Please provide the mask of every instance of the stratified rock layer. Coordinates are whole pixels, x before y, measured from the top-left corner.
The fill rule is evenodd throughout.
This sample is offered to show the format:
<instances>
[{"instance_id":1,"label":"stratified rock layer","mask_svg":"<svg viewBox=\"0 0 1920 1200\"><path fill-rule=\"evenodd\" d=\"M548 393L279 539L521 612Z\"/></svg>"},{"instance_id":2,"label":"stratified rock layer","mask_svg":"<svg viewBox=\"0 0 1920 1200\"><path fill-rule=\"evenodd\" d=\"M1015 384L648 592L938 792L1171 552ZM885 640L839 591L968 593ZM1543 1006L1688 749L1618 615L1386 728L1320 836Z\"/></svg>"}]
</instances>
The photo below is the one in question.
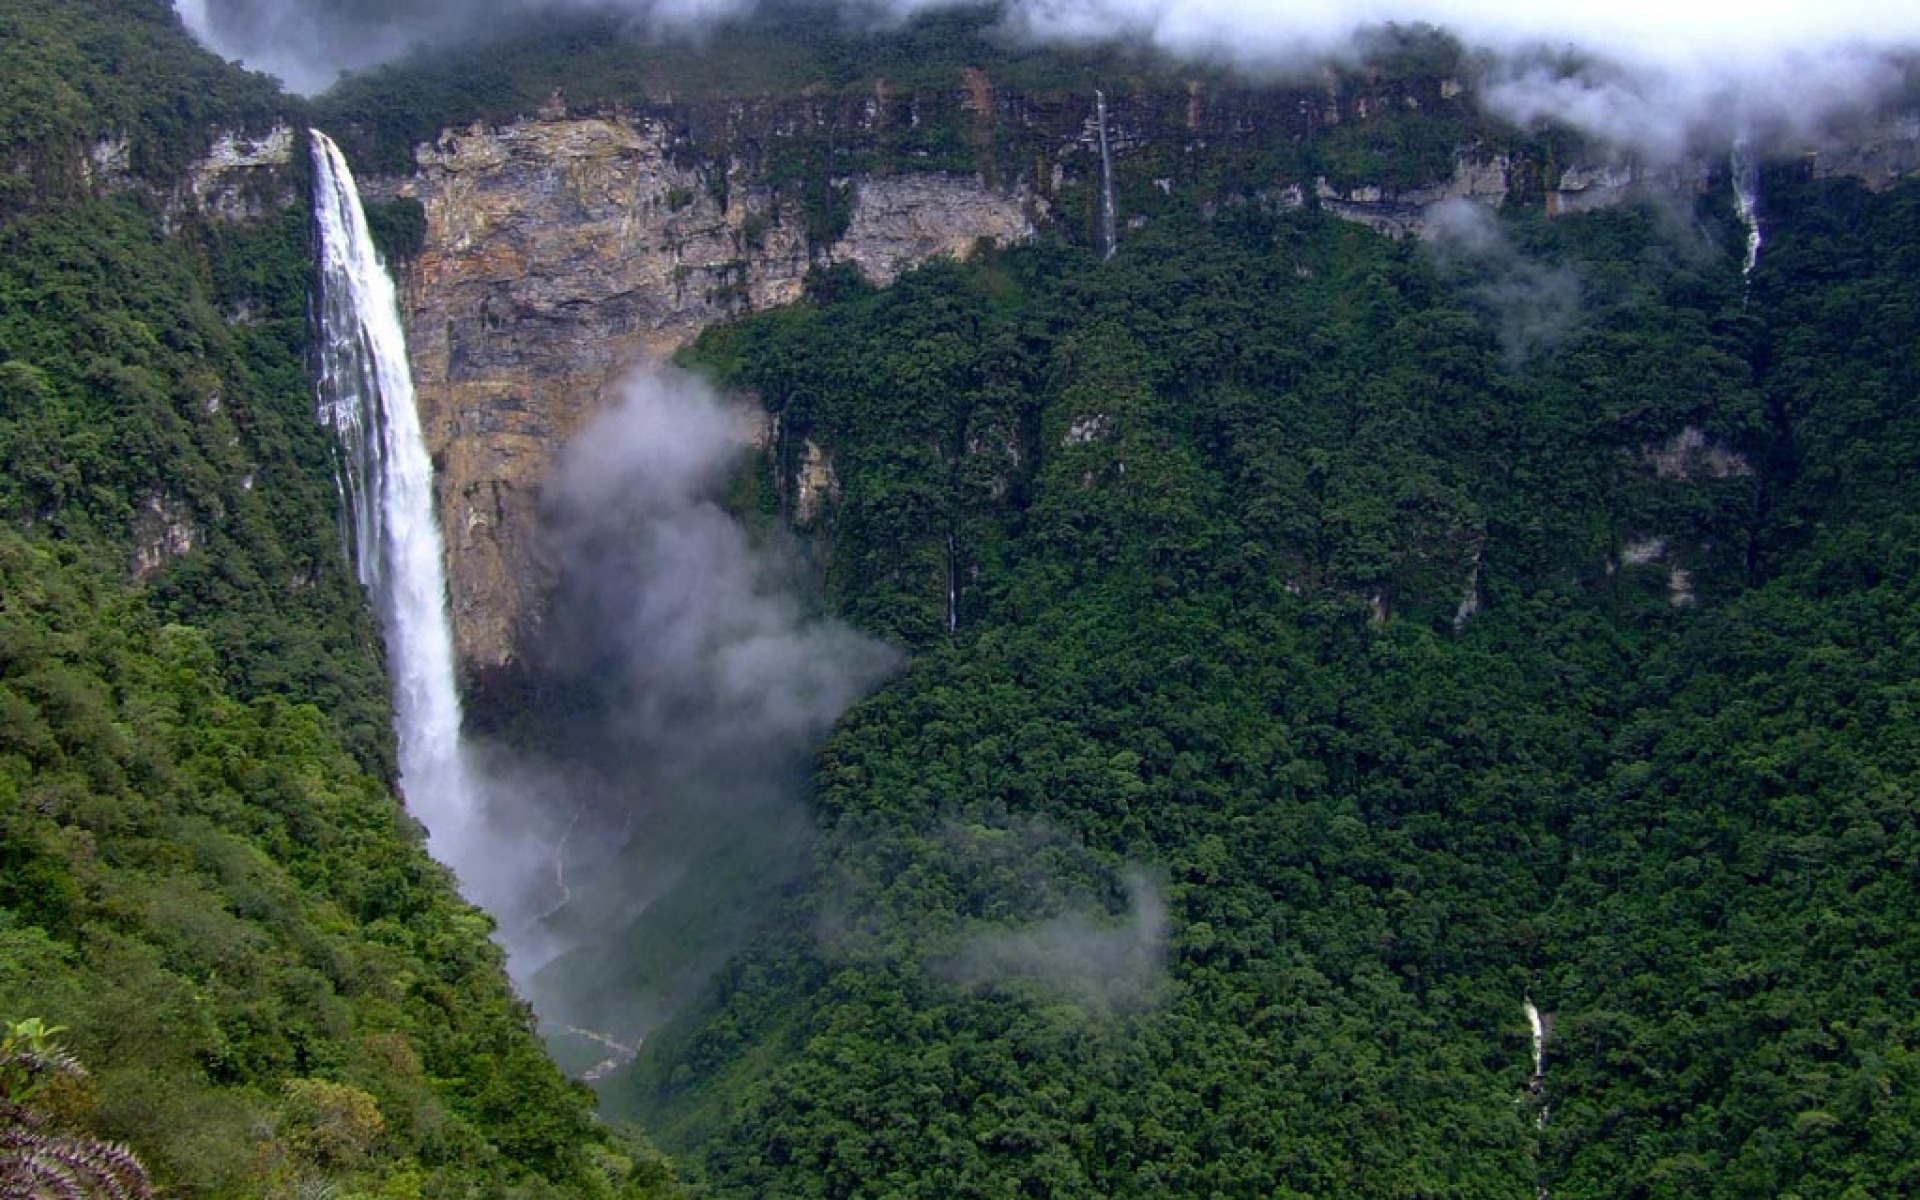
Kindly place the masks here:
<instances>
[{"instance_id":1,"label":"stratified rock layer","mask_svg":"<svg viewBox=\"0 0 1920 1200\"><path fill-rule=\"evenodd\" d=\"M712 322L797 299L810 269L845 262L878 284L929 258L1022 240L1049 220L1070 232L1091 221L1096 149L1090 96L1031 97L1000 91L976 71L954 96L797 97L579 115L557 105L537 119L451 131L418 150L415 174L366 187L372 197L411 196L425 207L426 242L404 279L413 364L429 442L436 458L457 650L470 681L508 666L537 626L547 572L539 551L540 486L554 452L639 361L669 357ZM1394 236L1423 236L1432 207L1445 201L1540 205L1550 214L1588 211L1651 194L1694 199L1724 180L1724 163L1707 157L1654 167L1596 149L1594 160L1549 162L1477 117L1461 83L1444 79L1418 85L1329 83L1325 89L1109 95L1109 123L1123 221L1130 229L1160 213L1250 202L1281 208L1311 205ZM1273 162L1307 164L1297 149L1338 131L1414 110L1474 133L1428 183L1370 183L1358 175L1247 173L1260 148L1293 148ZM1816 170L1856 175L1880 185L1920 167L1920 120L1904 115L1804 152ZM807 472L782 482L793 510L819 520L831 496L829 446ZM937 159L911 147L931 123L971 149ZM935 170L972 159L978 174Z\"/></svg>"},{"instance_id":2,"label":"stratified rock layer","mask_svg":"<svg viewBox=\"0 0 1920 1200\"><path fill-rule=\"evenodd\" d=\"M876 283L890 281L901 268L942 254L965 255L980 241L1006 244L1032 235L1039 202L1028 192L989 187L977 179L940 173L877 177L851 182L851 212L843 234L827 245L811 242L802 210L750 176L737 160L683 162L665 123L640 117L546 119L450 133L419 152L419 173L391 190L422 202L427 220L426 247L407 272L407 314L416 384L438 471L458 653L469 671L483 673L508 663L529 622L536 622L544 569L538 546L539 487L554 451L638 361L668 357L708 325L739 312L796 301L810 267L848 261Z\"/></svg>"}]
</instances>

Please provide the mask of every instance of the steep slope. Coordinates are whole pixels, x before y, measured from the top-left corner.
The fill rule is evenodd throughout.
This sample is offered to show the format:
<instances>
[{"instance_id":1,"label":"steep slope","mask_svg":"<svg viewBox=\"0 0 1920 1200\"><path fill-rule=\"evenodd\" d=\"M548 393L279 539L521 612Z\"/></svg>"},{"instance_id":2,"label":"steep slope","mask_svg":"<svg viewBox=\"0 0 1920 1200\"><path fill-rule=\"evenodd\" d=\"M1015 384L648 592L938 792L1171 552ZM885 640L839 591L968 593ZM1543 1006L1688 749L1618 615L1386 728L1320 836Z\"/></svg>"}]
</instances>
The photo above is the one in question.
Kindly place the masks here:
<instances>
[{"instance_id":1,"label":"steep slope","mask_svg":"<svg viewBox=\"0 0 1920 1200\"><path fill-rule=\"evenodd\" d=\"M11 123L0 191L0 815L0 1017L44 1019L89 1069L89 1081L56 1099L71 1125L131 1145L167 1195L243 1196L322 1188L409 1195L526 1189L582 1195L633 1194L666 1178L592 1123L589 1100L548 1062L505 978L486 917L463 904L393 796L385 682L365 603L342 563L328 440L316 424L304 356L309 268L305 204L200 204L190 164L216 147L209 120L246 118L260 132L294 106L194 47L164 3L4 5L5 111L37 113L41 125Z\"/></svg>"},{"instance_id":2,"label":"steep slope","mask_svg":"<svg viewBox=\"0 0 1920 1200\"><path fill-rule=\"evenodd\" d=\"M555 446L608 403L626 369L673 353L710 323L798 299L806 283L849 265L875 283L930 257L1019 242L1046 228L1086 246L1099 237L1102 157L1093 94L1103 88L1121 238L1147 223L1245 205L1278 211L1310 206L1397 236L1429 233L1435 207L1457 199L1572 215L1655 195L1685 203L1728 183L1718 152L1651 164L1550 128L1516 129L1485 116L1474 92L1473 65L1446 36L1421 28L1380 30L1365 62L1273 85L1111 48L1072 52L1024 47L996 34L992 6L943 11L885 30L836 25L805 6L775 6L691 40L637 36L616 21L585 18L450 50L351 79L319 102L328 125L392 175L373 190L419 205L422 234L409 276L409 328L440 475L459 648L471 690L511 706L524 691L551 580L540 550L539 490ZM1898 119L1772 149L1885 183L1920 163L1920 123Z\"/></svg>"},{"instance_id":3,"label":"steep slope","mask_svg":"<svg viewBox=\"0 0 1920 1200\"><path fill-rule=\"evenodd\" d=\"M723 974L706 1009L659 1036L606 1097L706 1159L723 1194L1621 1196L1895 1193L1912 1186L1913 768L1898 711L1913 619L1904 479L1882 468L1910 453L1913 297L1899 284L1912 238L1916 196L1781 175L1767 180L1776 245L1742 306L1732 213L1703 210L1721 242L1709 248L1633 212L1508 228L1515 257L1578 280L1579 304L1550 338L1502 340L1517 311L1471 269L1313 216L1249 216L1145 232L1109 264L1047 246L907 276L890 290L771 314L709 337L702 355L833 454L842 498L821 523L839 596L861 620L919 648L908 676L857 711L827 747L815 782L825 830L803 919ZM1544 1074L1536 1072L1528 1005L1545 1012Z\"/></svg>"}]
</instances>

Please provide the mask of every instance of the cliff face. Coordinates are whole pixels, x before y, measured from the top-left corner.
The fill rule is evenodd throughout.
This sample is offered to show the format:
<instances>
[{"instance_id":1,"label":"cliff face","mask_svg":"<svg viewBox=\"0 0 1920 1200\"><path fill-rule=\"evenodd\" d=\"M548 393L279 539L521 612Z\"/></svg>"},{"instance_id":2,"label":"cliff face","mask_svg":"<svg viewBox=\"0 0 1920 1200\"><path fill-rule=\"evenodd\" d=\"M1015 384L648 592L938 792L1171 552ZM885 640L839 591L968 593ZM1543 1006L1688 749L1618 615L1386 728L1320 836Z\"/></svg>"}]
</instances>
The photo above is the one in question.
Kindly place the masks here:
<instances>
[{"instance_id":1,"label":"cliff face","mask_svg":"<svg viewBox=\"0 0 1920 1200\"><path fill-rule=\"evenodd\" d=\"M447 132L418 151L412 176L368 183L370 198L412 197L425 208L426 240L403 276L415 377L438 473L458 654L471 681L510 665L538 620L546 570L538 547L540 486L553 452L638 361L669 356L714 321L798 299L809 269L844 262L879 284L927 258L1026 239L1041 222L1091 237L1099 158L1090 97L1037 98L998 93L983 76L950 94L756 102L571 115L559 103L537 118ZM1219 203L1311 204L1395 236L1421 235L1429 207L1447 199L1541 206L1552 214L1601 208L1647 192L1697 197L1724 175L1724 164L1703 159L1654 172L1605 154L1553 159L1528 139L1489 130L1458 83L1440 79L1424 85L1338 86L1292 91L1109 96L1109 131L1124 225ZM1908 117L1818 154L1814 166L1884 183L1913 169L1920 124ZM1428 144L1411 169L1393 150L1420 121L1459 135L1436 152ZM831 488L818 480L806 500L812 508Z\"/></svg>"},{"instance_id":2,"label":"cliff face","mask_svg":"<svg viewBox=\"0 0 1920 1200\"><path fill-rule=\"evenodd\" d=\"M665 358L711 324L737 312L796 301L809 267L847 261L877 283L937 254L965 255L979 239L1002 244L1029 237L1045 206L1025 188L991 188L974 178L942 174L875 177L846 184L844 233L826 242L813 239L801 202L780 197L737 158L690 162L676 155L671 128L660 120L609 116L542 120L450 133L419 153L419 174L385 190L419 200L426 212L428 243L405 275L411 354L427 434L437 465L458 651L468 671L483 674L508 662L536 609L543 571L537 540L540 483L554 451L639 360Z\"/></svg>"}]
</instances>

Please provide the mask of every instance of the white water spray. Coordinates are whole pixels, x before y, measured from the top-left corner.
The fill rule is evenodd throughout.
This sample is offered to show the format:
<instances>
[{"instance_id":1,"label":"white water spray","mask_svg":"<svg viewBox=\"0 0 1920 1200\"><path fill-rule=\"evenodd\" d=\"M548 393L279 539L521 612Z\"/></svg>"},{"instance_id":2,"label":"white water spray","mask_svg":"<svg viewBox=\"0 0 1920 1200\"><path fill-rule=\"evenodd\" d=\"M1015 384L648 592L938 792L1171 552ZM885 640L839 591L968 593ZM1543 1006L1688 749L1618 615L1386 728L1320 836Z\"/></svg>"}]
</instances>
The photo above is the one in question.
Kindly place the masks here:
<instances>
[{"instance_id":1,"label":"white water spray","mask_svg":"<svg viewBox=\"0 0 1920 1200\"><path fill-rule=\"evenodd\" d=\"M1544 1056L1545 1032L1542 1014L1528 997L1524 1002L1525 1013L1529 1021L1532 1035L1533 1059L1533 1078L1538 1079L1544 1078Z\"/></svg>"},{"instance_id":2,"label":"white water spray","mask_svg":"<svg viewBox=\"0 0 1920 1200\"><path fill-rule=\"evenodd\" d=\"M1746 253L1743 268L1743 284L1750 287L1752 275L1757 264L1763 242L1763 234L1759 211L1759 160L1746 136L1742 135L1735 140L1730 157L1730 167L1736 210L1747 231Z\"/></svg>"},{"instance_id":3,"label":"white water spray","mask_svg":"<svg viewBox=\"0 0 1920 1200\"><path fill-rule=\"evenodd\" d=\"M1103 92L1096 89L1096 124L1101 166L1100 215L1100 233L1103 260L1112 258L1117 248L1117 214L1113 187L1111 158L1108 133L1106 105Z\"/></svg>"},{"instance_id":4,"label":"white water spray","mask_svg":"<svg viewBox=\"0 0 1920 1200\"><path fill-rule=\"evenodd\" d=\"M393 682L402 794L410 811L428 827L431 853L457 872L470 865L474 797L461 746L462 717L456 682L440 533L435 516L431 465L417 411L394 284L376 255L353 178L340 151L324 134L311 131L321 280L319 420L336 431L341 451L338 476L351 524L349 536L360 582L369 590L382 624Z\"/></svg>"},{"instance_id":5,"label":"white water spray","mask_svg":"<svg viewBox=\"0 0 1920 1200\"><path fill-rule=\"evenodd\" d=\"M1537 1106L1535 1121L1537 1127L1544 1129L1548 1122L1549 1112L1544 1071L1544 1054L1548 1031L1548 1022L1529 997L1523 999L1525 1014L1531 1027L1533 1058L1533 1072L1528 1082L1527 1092ZM1546 1192L1543 1186L1538 1193L1544 1198Z\"/></svg>"}]
</instances>

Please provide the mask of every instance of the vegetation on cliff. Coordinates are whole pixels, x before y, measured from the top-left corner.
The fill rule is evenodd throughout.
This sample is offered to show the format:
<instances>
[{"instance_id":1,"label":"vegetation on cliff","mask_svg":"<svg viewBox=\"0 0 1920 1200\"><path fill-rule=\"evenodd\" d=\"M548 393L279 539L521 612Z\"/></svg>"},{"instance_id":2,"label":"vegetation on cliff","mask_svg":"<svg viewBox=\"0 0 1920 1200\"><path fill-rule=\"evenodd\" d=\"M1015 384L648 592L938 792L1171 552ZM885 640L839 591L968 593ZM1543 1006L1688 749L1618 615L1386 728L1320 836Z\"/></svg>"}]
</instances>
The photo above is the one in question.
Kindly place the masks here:
<instances>
[{"instance_id":1,"label":"vegetation on cliff","mask_svg":"<svg viewBox=\"0 0 1920 1200\"><path fill-rule=\"evenodd\" d=\"M1108 263L1055 239L868 288L842 271L815 277L806 304L713 332L694 357L780 414L786 449L829 448L840 496L813 532L841 610L914 652L912 668L840 727L813 773L818 849L802 893L604 1093L698 1163L715 1193L741 1196L1902 1195L1920 1188L1914 696L1920 371L1920 191L1770 175L1766 256L1744 297L1725 209L1465 223L1424 249L1307 212L1163 210ZM338 552L328 458L305 380L306 216L297 207L248 226L184 224L163 198L214 122L296 113L293 103L191 48L163 3L0 3L0 464L0 1015L15 1038L57 1024L89 1074L40 1097L64 1137L127 1141L167 1195L651 1195L679 1190L651 1149L605 1132L541 1053L486 934L394 801L377 641ZM478 72L374 73L325 102L389 155L445 122L522 111L543 101L556 62L580 69L569 103L675 92L943 87L977 59L979 15L958 11L867 41L777 22L726 71L546 38ZM1279 170L1430 175L1458 129L1400 119L1191 166L1231 194ZM956 98L886 153L980 167ZM1146 65L1007 53L998 75L1085 86ZM826 188L850 162L806 143L791 180ZM396 248L418 237L418 210L386 214ZM1526 1004L1547 1014L1539 1074Z\"/></svg>"},{"instance_id":2,"label":"vegetation on cliff","mask_svg":"<svg viewBox=\"0 0 1920 1200\"><path fill-rule=\"evenodd\" d=\"M805 917L721 977L707 1007L656 1038L610 1099L704 1160L723 1194L1161 1196L1895 1194L1915 1186L1916 766L1902 706L1915 672L1910 404L1917 371L1905 258L1920 239L1920 193L1769 177L1770 243L1749 302L1725 249L1636 211L1509 226L1516 276L1319 218L1242 213L1140 232L1110 264L1046 245L912 274L884 292L820 288L816 302L714 332L697 355L833 450L843 501L821 533L846 611L918 649L908 675L854 713L822 754L816 784L824 834ZM1548 293L1510 305L1513 284L1576 280L1579 307L1522 337ZM1536 1079L1524 1001L1549 1014L1544 1079ZM1699 215L1731 243L1725 212Z\"/></svg>"},{"instance_id":3,"label":"vegetation on cliff","mask_svg":"<svg viewBox=\"0 0 1920 1200\"><path fill-rule=\"evenodd\" d=\"M592 1119L590 1096L559 1076L508 986L486 916L464 905L394 797L384 675L365 603L342 558L327 436L315 423L304 355L310 270L304 205L243 225L204 225L163 208L186 158L206 149L210 121L261 119L290 107L268 84L222 65L193 46L165 4L20 3L2 5L0 104L45 118L44 129L0 119L10 138L0 210L0 1018L17 1031L53 1027L87 1072L58 1082L0 1080L7 1105L33 1085L35 1108L0 1107L5 1171L36 1136L80 1153L124 1141L165 1195L254 1196L325 1187L340 1195L640 1195L673 1185L645 1146L619 1144ZM128 174L118 179L81 169L97 139L127 138Z\"/></svg>"}]
</instances>

